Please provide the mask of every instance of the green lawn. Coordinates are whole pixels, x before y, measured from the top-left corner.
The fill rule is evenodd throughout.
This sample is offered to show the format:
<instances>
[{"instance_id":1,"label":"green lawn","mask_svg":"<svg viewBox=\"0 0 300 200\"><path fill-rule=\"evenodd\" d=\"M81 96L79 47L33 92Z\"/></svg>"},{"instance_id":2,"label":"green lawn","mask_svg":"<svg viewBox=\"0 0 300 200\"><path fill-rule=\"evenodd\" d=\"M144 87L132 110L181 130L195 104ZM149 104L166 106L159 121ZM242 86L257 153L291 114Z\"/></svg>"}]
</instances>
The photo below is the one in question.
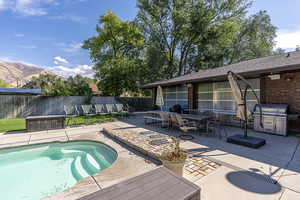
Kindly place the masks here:
<instances>
[{"instance_id":1,"label":"green lawn","mask_svg":"<svg viewBox=\"0 0 300 200\"><path fill-rule=\"evenodd\" d=\"M25 130L26 128L25 123L25 119L23 118L19 118L15 119L0 119L0 133L5 132L16 131ZM116 120L123 116L116 114L114 115L104 115L89 117L88 119L88 123L92 124L99 123L108 122ZM70 120L69 123L70 126L75 125L82 125L86 123L86 118L82 116L78 117L76 117L75 120L73 119Z\"/></svg>"},{"instance_id":2,"label":"green lawn","mask_svg":"<svg viewBox=\"0 0 300 200\"><path fill-rule=\"evenodd\" d=\"M25 119L23 118L19 118L15 119L0 119L0 133L4 132L15 131L25 130L26 129L25 124Z\"/></svg>"},{"instance_id":3,"label":"green lawn","mask_svg":"<svg viewBox=\"0 0 300 200\"><path fill-rule=\"evenodd\" d=\"M116 120L122 116L120 115L114 114L116 115L104 115L88 117L88 120L86 120L87 118L83 116L76 117L75 119L70 119L68 126L79 125L83 125L87 122L86 121L90 124L100 123L113 121Z\"/></svg>"}]
</instances>

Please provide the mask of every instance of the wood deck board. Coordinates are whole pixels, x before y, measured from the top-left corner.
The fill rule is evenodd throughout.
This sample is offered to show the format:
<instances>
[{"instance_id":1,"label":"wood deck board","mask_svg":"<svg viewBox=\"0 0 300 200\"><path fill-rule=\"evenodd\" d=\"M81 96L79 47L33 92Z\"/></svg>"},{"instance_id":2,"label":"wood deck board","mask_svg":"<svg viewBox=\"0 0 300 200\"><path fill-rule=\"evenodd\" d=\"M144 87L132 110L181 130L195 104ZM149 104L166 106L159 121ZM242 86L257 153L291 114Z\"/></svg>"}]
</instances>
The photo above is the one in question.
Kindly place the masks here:
<instances>
[{"instance_id":1,"label":"wood deck board","mask_svg":"<svg viewBox=\"0 0 300 200\"><path fill-rule=\"evenodd\" d=\"M195 185L180 177L176 176L164 168L162 167L144 174L122 182L89 195L77 200L151 200L167 200L165 199L184 200L188 199L196 194L199 195L200 188Z\"/></svg>"}]
</instances>

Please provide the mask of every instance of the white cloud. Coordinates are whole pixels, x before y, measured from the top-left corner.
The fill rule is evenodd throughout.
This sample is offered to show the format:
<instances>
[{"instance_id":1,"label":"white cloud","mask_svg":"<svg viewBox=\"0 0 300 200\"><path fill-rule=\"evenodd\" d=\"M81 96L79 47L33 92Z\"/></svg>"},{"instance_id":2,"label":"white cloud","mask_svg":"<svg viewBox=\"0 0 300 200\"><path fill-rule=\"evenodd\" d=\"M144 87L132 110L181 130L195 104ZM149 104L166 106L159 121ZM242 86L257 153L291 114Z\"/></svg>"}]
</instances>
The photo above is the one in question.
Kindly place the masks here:
<instances>
[{"instance_id":1,"label":"white cloud","mask_svg":"<svg viewBox=\"0 0 300 200\"><path fill-rule=\"evenodd\" d=\"M1 10L5 9L6 5L7 1L6 3L6 0L0 0L0 10Z\"/></svg>"},{"instance_id":2,"label":"white cloud","mask_svg":"<svg viewBox=\"0 0 300 200\"><path fill-rule=\"evenodd\" d=\"M65 77L74 76L78 74L85 77L93 78L94 76L94 72L92 66L86 65L78 65L75 67L68 67L60 65L58 66L50 67L49 70L50 71L58 75Z\"/></svg>"},{"instance_id":3,"label":"white cloud","mask_svg":"<svg viewBox=\"0 0 300 200\"><path fill-rule=\"evenodd\" d=\"M87 23L87 18L76 15L68 14L64 15L61 15L48 17L51 19L58 20L68 20L79 23Z\"/></svg>"},{"instance_id":4,"label":"white cloud","mask_svg":"<svg viewBox=\"0 0 300 200\"><path fill-rule=\"evenodd\" d=\"M9 10L22 15L27 16L31 16L38 15L36 16L45 15L48 13L44 7L46 5L52 4L57 5L56 0L0 0L0 10Z\"/></svg>"},{"instance_id":5,"label":"white cloud","mask_svg":"<svg viewBox=\"0 0 300 200\"><path fill-rule=\"evenodd\" d=\"M300 45L300 28L290 31L288 30L282 30L277 33L277 38L275 39L276 43L276 48L291 49L295 49L297 45Z\"/></svg>"},{"instance_id":6,"label":"white cloud","mask_svg":"<svg viewBox=\"0 0 300 200\"><path fill-rule=\"evenodd\" d=\"M73 43L69 44L65 44L61 49L62 50L69 53L73 53L79 51L81 48L83 44L81 43Z\"/></svg>"},{"instance_id":7,"label":"white cloud","mask_svg":"<svg viewBox=\"0 0 300 200\"><path fill-rule=\"evenodd\" d=\"M61 64L69 64L69 61L64 58L60 57L61 56L58 56L54 57L54 64L58 65Z\"/></svg>"},{"instance_id":8,"label":"white cloud","mask_svg":"<svg viewBox=\"0 0 300 200\"><path fill-rule=\"evenodd\" d=\"M24 37L25 35L20 33L18 33L14 35L16 36L14 37ZM1 1L2 0L0 0L0 1Z\"/></svg>"}]
</instances>

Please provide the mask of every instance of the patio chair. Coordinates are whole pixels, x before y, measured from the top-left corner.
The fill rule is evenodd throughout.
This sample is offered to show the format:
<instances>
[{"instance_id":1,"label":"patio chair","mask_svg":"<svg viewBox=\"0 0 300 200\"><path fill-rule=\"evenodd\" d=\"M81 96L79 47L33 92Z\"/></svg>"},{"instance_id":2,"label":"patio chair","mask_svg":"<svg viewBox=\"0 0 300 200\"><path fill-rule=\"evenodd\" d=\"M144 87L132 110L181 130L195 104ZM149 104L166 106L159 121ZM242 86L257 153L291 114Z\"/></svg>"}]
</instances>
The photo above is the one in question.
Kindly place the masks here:
<instances>
[{"instance_id":1,"label":"patio chair","mask_svg":"<svg viewBox=\"0 0 300 200\"><path fill-rule=\"evenodd\" d=\"M104 115L108 114L108 111L107 113L106 108L104 104L94 104L94 107L96 115Z\"/></svg>"},{"instance_id":2,"label":"patio chair","mask_svg":"<svg viewBox=\"0 0 300 200\"><path fill-rule=\"evenodd\" d=\"M66 124L68 126L71 120L72 122L72 119L75 123L73 124L77 125L77 122L76 117L80 116L79 115L79 113L76 105L64 105L64 113L67 121Z\"/></svg>"},{"instance_id":3,"label":"patio chair","mask_svg":"<svg viewBox=\"0 0 300 200\"><path fill-rule=\"evenodd\" d=\"M210 120L207 121L207 134L210 135L210 133L216 136L218 136L219 139L222 139L223 135L224 137L228 137L226 136L228 135L226 129L223 125L222 121L215 115L213 115Z\"/></svg>"},{"instance_id":4,"label":"patio chair","mask_svg":"<svg viewBox=\"0 0 300 200\"><path fill-rule=\"evenodd\" d=\"M85 124L88 124L88 119L91 117L96 115L95 109L94 109L93 105L81 105L81 106L83 113L84 117L85 115Z\"/></svg>"},{"instance_id":5,"label":"patio chair","mask_svg":"<svg viewBox=\"0 0 300 200\"><path fill-rule=\"evenodd\" d=\"M192 135L188 134L189 131L194 131L198 130L198 128L195 122L184 119L182 117L180 114L171 114L171 119L173 124L174 122L172 121L176 120L176 124L174 125L183 133L179 136L181 139L185 139L190 140L194 138Z\"/></svg>"},{"instance_id":6,"label":"patio chair","mask_svg":"<svg viewBox=\"0 0 300 200\"><path fill-rule=\"evenodd\" d=\"M129 109L125 106L122 104L115 104L117 112L118 113L122 115L123 118L124 114L126 117L129 113Z\"/></svg>"},{"instance_id":7,"label":"patio chair","mask_svg":"<svg viewBox=\"0 0 300 200\"><path fill-rule=\"evenodd\" d=\"M175 116L177 120L178 126L179 124L179 129L184 132L187 133L187 132L192 130L195 131L198 129L197 124L195 122L184 119L182 117L180 114L175 114Z\"/></svg>"},{"instance_id":8,"label":"patio chair","mask_svg":"<svg viewBox=\"0 0 300 200\"><path fill-rule=\"evenodd\" d=\"M118 114L118 113L115 108L115 105L113 104L105 104L107 112L110 114Z\"/></svg>"},{"instance_id":9,"label":"patio chair","mask_svg":"<svg viewBox=\"0 0 300 200\"><path fill-rule=\"evenodd\" d=\"M177 114L170 114L170 120L172 129L173 128L179 128L180 126L177 120L176 115Z\"/></svg>"},{"instance_id":10,"label":"patio chair","mask_svg":"<svg viewBox=\"0 0 300 200\"><path fill-rule=\"evenodd\" d=\"M162 112L158 114L160 115L159 116L163 119L161 122L161 126L164 127L170 128L171 124L171 122L170 115L166 113Z\"/></svg>"}]
</instances>

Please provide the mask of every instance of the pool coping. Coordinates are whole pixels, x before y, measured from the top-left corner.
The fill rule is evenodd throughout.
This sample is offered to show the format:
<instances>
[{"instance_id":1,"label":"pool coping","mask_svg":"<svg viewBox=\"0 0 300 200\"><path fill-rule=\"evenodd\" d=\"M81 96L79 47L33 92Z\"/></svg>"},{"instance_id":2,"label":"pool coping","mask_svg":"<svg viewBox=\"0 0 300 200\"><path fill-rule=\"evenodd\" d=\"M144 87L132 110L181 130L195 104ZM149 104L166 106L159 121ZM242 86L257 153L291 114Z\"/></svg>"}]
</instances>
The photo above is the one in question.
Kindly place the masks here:
<instances>
[{"instance_id":1,"label":"pool coping","mask_svg":"<svg viewBox=\"0 0 300 200\"><path fill-rule=\"evenodd\" d=\"M136 155L132 151L113 140L102 134L100 126L94 126L90 128L88 126L83 129L80 127L78 128L64 129L52 131L47 131L23 133L9 136L9 138L13 138L12 142L0 145L0 149L22 148L22 147L53 143L61 143L86 141L91 142L100 142L112 148L117 154L117 158L111 166L91 176L89 176L79 181L72 187L63 191L44 198L44 200L52 200L56 199L65 200L74 200L112 185L127 179L141 174L156 168L153 163L148 163L141 157ZM40 135L41 140L31 140L32 135ZM136 165L129 165L125 161L131 159ZM137 165L145 168L143 169L137 169ZM73 129L77 133L71 133ZM127 170L119 170L125 168ZM54 133L53 137L50 136ZM19 141L18 138L22 138ZM17 142L13 141L17 140Z\"/></svg>"}]
</instances>

